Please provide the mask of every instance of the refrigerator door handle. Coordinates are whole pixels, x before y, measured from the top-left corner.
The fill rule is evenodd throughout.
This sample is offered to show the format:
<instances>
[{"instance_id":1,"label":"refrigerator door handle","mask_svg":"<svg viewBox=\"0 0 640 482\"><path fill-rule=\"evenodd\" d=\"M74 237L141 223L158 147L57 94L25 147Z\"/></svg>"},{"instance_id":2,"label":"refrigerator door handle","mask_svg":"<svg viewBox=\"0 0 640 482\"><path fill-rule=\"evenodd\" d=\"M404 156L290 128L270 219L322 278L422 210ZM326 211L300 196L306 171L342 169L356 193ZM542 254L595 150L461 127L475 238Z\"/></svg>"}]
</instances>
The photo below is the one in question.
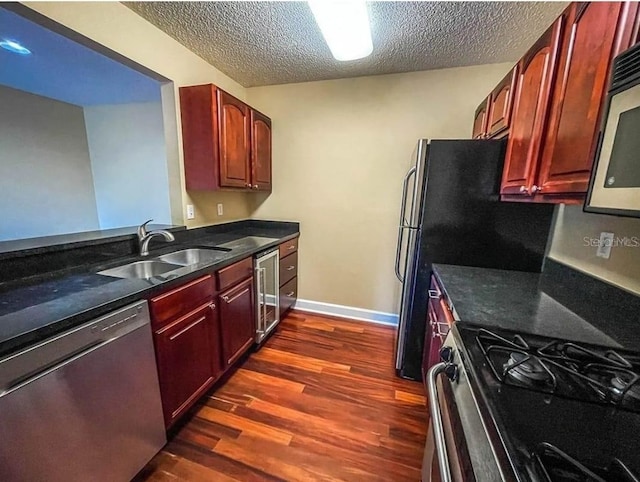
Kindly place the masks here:
<instances>
[{"instance_id":1,"label":"refrigerator door handle","mask_svg":"<svg viewBox=\"0 0 640 482\"><path fill-rule=\"evenodd\" d=\"M408 187L409 182L412 176L416 174L416 168L414 165L407 173L404 178L403 183L400 217L400 224L398 230L398 234L395 265L395 272L397 277L400 282L404 282L404 278L400 270L401 252L404 235L404 230L409 227L405 218L406 204L407 201Z\"/></svg>"}]
</instances>

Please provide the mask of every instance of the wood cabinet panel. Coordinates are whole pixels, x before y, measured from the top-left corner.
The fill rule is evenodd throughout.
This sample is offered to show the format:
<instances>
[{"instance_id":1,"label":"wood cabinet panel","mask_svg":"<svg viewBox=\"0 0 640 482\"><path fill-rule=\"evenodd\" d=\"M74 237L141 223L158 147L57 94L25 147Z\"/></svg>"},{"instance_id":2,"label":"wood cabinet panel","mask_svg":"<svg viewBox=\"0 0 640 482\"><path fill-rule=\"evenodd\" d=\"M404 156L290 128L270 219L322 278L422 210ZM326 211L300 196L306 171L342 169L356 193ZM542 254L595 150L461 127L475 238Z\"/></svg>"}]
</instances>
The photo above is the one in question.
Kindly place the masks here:
<instances>
[{"instance_id":1,"label":"wood cabinet panel","mask_svg":"<svg viewBox=\"0 0 640 482\"><path fill-rule=\"evenodd\" d=\"M219 290L224 290L253 275L253 258L249 257L220 270L216 274Z\"/></svg>"},{"instance_id":2,"label":"wood cabinet panel","mask_svg":"<svg viewBox=\"0 0 640 482\"><path fill-rule=\"evenodd\" d=\"M217 313L215 304L208 303L180 318L173 323L155 332L156 352L165 423L168 428L213 384L221 372L218 344Z\"/></svg>"},{"instance_id":3,"label":"wood cabinet panel","mask_svg":"<svg viewBox=\"0 0 640 482\"><path fill-rule=\"evenodd\" d=\"M490 100L487 127L487 136L493 138L501 137L507 134L510 124L513 101L517 77L518 68L517 64L501 81L492 92L489 98Z\"/></svg>"},{"instance_id":4,"label":"wood cabinet panel","mask_svg":"<svg viewBox=\"0 0 640 482\"><path fill-rule=\"evenodd\" d=\"M182 137L184 160L186 190L212 190L219 189L219 167L217 93L216 87L210 84L179 88Z\"/></svg>"},{"instance_id":5,"label":"wood cabinet panel","mask_svg":"<svg viewBox=\"0 0 640 482\"><path fill-rule=\"evenodd\" d=\"M291 279L297 275L298 269L298 256L297 252L295 252L281 259L280 260L280 270L279 274L280 284L282 285L286 283Z\"/></svg>"},{"instance_id":6,"label":"wood cabinet panel","mask_svg":"<svg viewBox=\"0 0 640 482\"><path fill-rule=\"evenodd\" d=\"M614 52L617 28L623 6L621 2L573 3L567 11L567 23L563 37L563 45L558 76L555 86L552 109L541 164L540 174L535 191L544 195L574 193L583 194L587 191L597 139L602 108L606 94L609 72Z\"/></svg>"},{"instance_id":7,"label":"wood cabinet panel","mask_svg":"<svg viewBox=\"0 0 640 482\"><path fill-rule=\"evenodd\" d=\"M472 132L472 139L478 139L486 137L487 129L488 114L489 104L490 98L486 98L477 108L474 116L474 120Z\"/></svg>"},{"instance_id":8,"label":"wood cabinet panel","mask_svg":"<svg viewBox=\"0 0 640 482\"><path fill-rule=\"evenodd\" d=\"M251 112L251 180L252 188L256 190L269 191L272 189L272 144L271 121L269 118L257 111L252 109Z\"/></svg>"},{"instance_id":9,"label":"wood cabinet panel","mask_svg":"<svg viewBox=\"0 0 640 482\"><path fill-rule=\"evenodd\" d=\"M294 305L297 299L298 295L297 276L296 276L284 284L280 288L280 319L282 319L283 315Z\"/></svg>"},{"instance_id":10,"label":"wood cabinet panel","mask_svg":"<svg viewBox=\"0 0 640 482\"><path fill-rule=\"evenodd\" d=\"M519 63L519 72L504 169L500 194L510 194L531 195L540 158L542 145L542 138L549 110L551 91L556 71L557 61L563 17L559 17L527 53Z\"/></svg>"},{"instance_id":11,"label":"wood cabinet panel","mask_svg":"<svg viewBox=\"0 0 640 482\"><path fill-rule=\"evenodd\" d=\"M279 255L281 259L298 250L298 237L297 237L282 243L279 247Z\"/></svg>"},{"instance_id":12,"label":"wood cabinet panel","mask_svg":"<svg viewBox=\"0 0 640 482\"><path fill-rule=\"evenodd\" d=\"M220 187L234 187L245 188L250 187L250 119L249 106L222 90L218 90L218 110L220 181Z\"/></svg>"},{"instance_id":13,"label":"wood cabinet panel","mask_svg":"<svg viewBox=\"0 0 640 482\"><path fill-rule=\"evenodd\" d=\"M152 326L156 329L161 327L178 317L190 311L208 301L212 299L214 292L213 278L209 274L184 285L164 293L151 299L149 304L152 318Z\"/></svg>"},{"instance_id":14,"label":"wood cabinet panel","mask_svg":"<svg viewBox=\"0 0 640 482\"><path fill-rule=\"evenodd\" d=\"M220 295L220 320L221 326L223 359L225 367L233 364L253 343L255 335L255 318L253 276Z\"/></svg>"}]
</instances>

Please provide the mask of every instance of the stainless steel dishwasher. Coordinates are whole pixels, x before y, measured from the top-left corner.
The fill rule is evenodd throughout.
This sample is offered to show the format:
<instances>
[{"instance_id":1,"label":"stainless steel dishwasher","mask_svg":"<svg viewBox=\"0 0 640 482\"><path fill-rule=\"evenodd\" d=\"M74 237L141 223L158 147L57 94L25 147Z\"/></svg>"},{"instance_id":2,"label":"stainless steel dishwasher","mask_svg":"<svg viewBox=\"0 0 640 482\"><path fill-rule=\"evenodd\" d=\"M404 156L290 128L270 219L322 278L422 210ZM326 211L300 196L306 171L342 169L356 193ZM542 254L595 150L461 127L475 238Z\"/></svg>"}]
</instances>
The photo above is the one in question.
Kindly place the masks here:
<instances>
[{"instance_id":1,"label":"stainless steel dishwasher","mask_svg":"<svg viewBox=\"0 0 640 482\"><path fill-rule=\"evenodd\" d=\"M143 300L54 337L0 361L0 481L128 481L162 448L166 441L154 351L147 304Z\"/></svg>"}]
</instances>

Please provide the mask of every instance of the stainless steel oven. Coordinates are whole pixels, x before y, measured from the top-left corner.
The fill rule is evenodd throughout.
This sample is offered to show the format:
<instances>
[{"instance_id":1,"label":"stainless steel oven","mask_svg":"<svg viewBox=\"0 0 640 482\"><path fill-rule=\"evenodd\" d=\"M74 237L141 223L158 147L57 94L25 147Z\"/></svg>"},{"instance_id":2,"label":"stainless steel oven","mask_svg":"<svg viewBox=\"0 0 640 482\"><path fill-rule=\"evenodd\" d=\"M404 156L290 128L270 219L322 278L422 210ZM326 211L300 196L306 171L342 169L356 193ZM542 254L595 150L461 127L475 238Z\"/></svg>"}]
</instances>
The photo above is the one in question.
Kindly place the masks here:
<instances>
[{"instance_id":1,"label":"stainless steel oven","mask_svg":"<svg viewBox=\"0 0 640 482\"><path fill-rule=\"evenodd\" d=\"M257 255L254 261L256 296L256 343L260 344L268 334L274 330L280 320L279 279L279 251L277 247L269 251Z\"/></svg>"},{"instance_id":2,"label":"stainless steel oven","mask_svg":"<svg viewBox=\"0 0 640 482\"><path fill-rule=\"evenodd\" d=\"M507 480L502 473L492 446L477 403L476 398L469 381L462 354L450 332L445 341L441 353L442 361L430 368L425 377L425 384L428 388L428 394L430 419L424 454L422 470L422 482L472 481L487 482Z\"/></svg>"},{"instance_id":3,"label":"stainless steel oven","mask_svg":"<svg viewBox=\"0 0 640 482\"><path fill-rule=\"evenodd\" d=\"M638 159L640 148L640 44L622 53L614 60L611 86L608 94L604 124L600 138L585 207L585 211L629 216L640 217L640 163Z\"/></svg>"}]
</instances>

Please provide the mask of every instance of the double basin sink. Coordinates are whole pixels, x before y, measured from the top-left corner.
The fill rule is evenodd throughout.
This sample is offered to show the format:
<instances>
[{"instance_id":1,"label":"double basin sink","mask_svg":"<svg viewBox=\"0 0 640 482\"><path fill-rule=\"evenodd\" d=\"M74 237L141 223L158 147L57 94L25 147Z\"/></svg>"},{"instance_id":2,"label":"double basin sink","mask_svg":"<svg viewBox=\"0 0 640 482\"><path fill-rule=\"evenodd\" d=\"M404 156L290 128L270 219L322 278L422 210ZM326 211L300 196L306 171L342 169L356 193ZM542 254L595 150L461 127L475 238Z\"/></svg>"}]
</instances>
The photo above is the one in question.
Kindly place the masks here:
<instances>
[{"instance_id":1,"label":"double basin sink","mask_svg":"<svg viewBox=\"0 0 640 482\"><path fill-rule=\"evenodd\" d=\"M211 248L205 249L193 248L178 251L157 257L149 260L139 261L98 272L101 275L122 278L127 278L148 279L159 276L168 274L183 267L204 263L213 263L219 261L231 249Z\"/></svg>"},{"instance_id":2,"label":"double basin sink","mask_svg":"<svg viewBox=\"0 0 640 482\"><path fill-rule=\"evenodd\" d=\"M227 255L230 251L255 249L277 240L277 238L273 238L254 236L246 236L236 240L219 245L197 248L183 249L147 260L138 261L98 272L97 274L119 278L149 279L160 276L166 276L183 267L201 264L212 264L219 261Z\"/></svg>"}]
</instances>

